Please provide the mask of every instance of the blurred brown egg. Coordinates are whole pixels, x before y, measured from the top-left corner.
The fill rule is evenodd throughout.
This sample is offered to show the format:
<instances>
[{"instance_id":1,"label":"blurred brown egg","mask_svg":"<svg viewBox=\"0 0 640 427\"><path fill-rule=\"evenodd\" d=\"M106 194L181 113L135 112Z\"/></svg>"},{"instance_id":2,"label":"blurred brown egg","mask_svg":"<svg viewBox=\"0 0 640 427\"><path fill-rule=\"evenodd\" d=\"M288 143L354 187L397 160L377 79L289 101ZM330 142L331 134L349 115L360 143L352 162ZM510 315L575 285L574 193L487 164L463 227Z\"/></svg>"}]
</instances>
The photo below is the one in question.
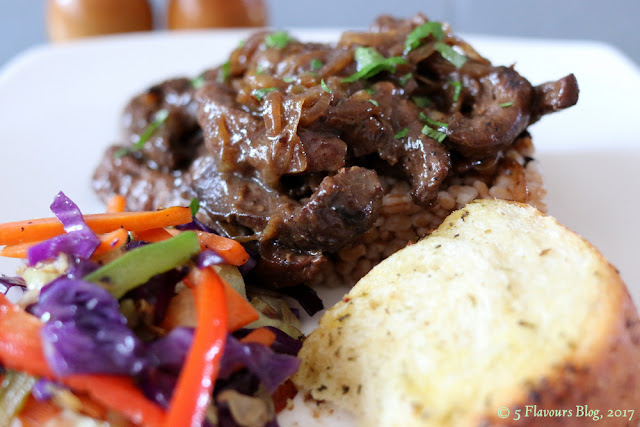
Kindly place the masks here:
<instances>
[{"instance_id":1,"label":"blurred brown egg","mask_svg":"<svg viewBox=\"0 0 640 427\"><path fill-rule=\"evenodd\" d=\"M58 42L78 38L115 33L151 30L153 25L151 8L147 0L48 0L47 7L47 20L49 36L52 41Z\"/></svg>"},{"instance_id":2,"label":"blurred brown egg","mask_svg":"<svg viewBox=\"0 0 640 427\"><path fill-rule=\"evenodd\" d=\"M265 26L267 19L266 7L263 0L170 0L168 10L168 29L223 28L236 27L254 27Z\"/></svg>"}]
</instances>

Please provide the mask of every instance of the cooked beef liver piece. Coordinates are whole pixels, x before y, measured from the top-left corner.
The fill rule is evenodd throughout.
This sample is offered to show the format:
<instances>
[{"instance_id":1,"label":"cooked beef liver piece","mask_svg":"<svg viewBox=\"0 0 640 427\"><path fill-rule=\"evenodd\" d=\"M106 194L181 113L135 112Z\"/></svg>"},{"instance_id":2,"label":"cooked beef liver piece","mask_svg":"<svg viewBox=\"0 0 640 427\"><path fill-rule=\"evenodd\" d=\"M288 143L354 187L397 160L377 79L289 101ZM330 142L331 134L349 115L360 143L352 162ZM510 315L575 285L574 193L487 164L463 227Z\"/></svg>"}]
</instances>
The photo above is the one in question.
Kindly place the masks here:
<instances>
[{"instance_id":1,"label":"cooked beef liver piece","mask_svg":"<svg viewBox=\"0 0 640 427\"><path fill-rule=\"evenodd\" d=\"M199 145L202 141L200 128L196 120L196 104L193 97L195 91L190 80L183 78L169 80L154 86L131 100L125 108L122 118L123 135L126 141L136 143L154 121L159 110L166 110L168 114L167 118L153 135L149 139L142 149L146 162L153 168L168 172L177 169L181 169L189 165Z\"/></svg>"},{"instance_id":2,"label":"cooked beef liver piece","mask_svg":"<svg viewBox=\"0 0 640 427\"><path fill-rule=\"evenodd\" d=\"M147 209L174 204L187 204L195 195L202 207L199 217L220 233L240 241L260 258L252 278L278 287L309 281L328 259L369 231L381 212L382 184L390 179L407 182L414 203L430 209L447 179L460 174L487 174L539 116L575 105L579 92L573 75L534 87L511 67L494 66L443 26L441 32L424 33L411 42L415 29L429 22L422 14L405 20L385 16L378 19L370 32L345 32L337 44L303 43L291 38L273 44L268 32L255 33L231 53L227 64L205 71L194 88L194 81L184 78L167 80L133 98L123 113L124 145L133 144L150 129L158 111L165 109L169 115L139 151L132 150L122 158L113 158L115 148L109 149L94 175L93 188L105 200L115 193L126 195L130 209ZM465 56L460 64L450 59L457 55Z\"/></svg>"},{"instance_id":3,"label":"cooked beef liver piece","mask_svg":"<svg viewBox=\"0 0 640 427\"><path fill-rule=\"evenodd\" d=\"M379 215L381 204L383 189L375 171L356 166L338 171L335 175L327 176L305 204L284 219L277 231L277 240L285 246L308 251L336 251L344 247L369 230Z\"/></svg>"},{"instance_id":4,"label":"cooked beef liver piece","mask_svg":"<svg viewBox=\"0 0 640 427\"><path fill-rule=\"evenodd\" d=\"M188 205L194 196L189 175L180 173L168 174L149 168L144 161L131 155L119 157L114 154L123 147L119 146L112 146L107 151L94 173L92 184L94 190L105 202L116 193L125 196L127 203L127 209L134 211L143 210L151 210L161 207L167 207L179 205L184 206Z\"/></svg>"}]
</instances>

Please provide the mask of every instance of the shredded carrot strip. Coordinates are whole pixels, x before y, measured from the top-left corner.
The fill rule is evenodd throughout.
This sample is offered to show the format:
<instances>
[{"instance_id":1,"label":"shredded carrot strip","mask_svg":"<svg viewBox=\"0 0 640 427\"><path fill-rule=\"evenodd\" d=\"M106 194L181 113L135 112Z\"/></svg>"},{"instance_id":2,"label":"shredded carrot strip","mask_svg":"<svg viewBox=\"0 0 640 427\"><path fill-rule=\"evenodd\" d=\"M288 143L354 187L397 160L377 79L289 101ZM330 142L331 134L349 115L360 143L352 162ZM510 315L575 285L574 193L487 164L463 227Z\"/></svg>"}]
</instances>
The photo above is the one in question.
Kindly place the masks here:
<instances>
[{"instance_id":1,"label":"shredded carrot strip","mask_svg":"<svg viewBox=\"0 0 640 427\"><path fill-rule=\"evenodd\" d=\"M124 212L126 208L126 200L124 196L118 194L111 197L108 202L106 206L106 212L111 213Z\"/></svg>"},{"instance_id":2,"label":"shredded carrot strip","mask_svg":"<svg viewBox=\"0 0 640 427\"><path fill-rule=\"evenodd\" d=\"M213 249L229 264L238 266L242 265L249 260L249 255L241 244L234 240L216 234L198 230L196 230L201 247L202 250L209 249ZM168 232L174 235L180 233L180 230L172 229L167 229Z\"/></svg>"},{"instance_id":3,"label":"shredded carrot strip","mask_svg":"<svg viewBox=\"0 0 640 427\"><path fill-rule=\"evenodd\" d=\"M120 247L127 241L128 235L127 230L121 228L114 231L101 236L100 237L100 243L92 255L99 255Z\"/></svg>"},{"instance_id":4,"label":"shredded carrot strip","mask_svg":"<svg viewBox=\"0 0 640 427\"><path fill-rule=\"evenodd\" d=\"M57 416L61 409L49 401L39 401L32 397L34 396L29 396L23 408L20 412L17 417L21 422L23 427L40 427L46 424L48 421Z\"/></svg>"},{"instance_id":5,"label":"shredded carrot strip","mask_svg":"<svg viewBox=\"0 0 640 427\"><path fill-rule=\"evenodd\" d=\"M192 222L191 212L188 207L172 207L158 211L129 212L94 214L83 216L89 227L98 234L105 234L120 228L132 231L148 230L153 228L173 226ZM0 245L8 245L45 240L65 232L62 225L56 218L37 219L0 224Z\"/></svg>"},{"instance_id":6,"label":"shredded carrot strip","mask_svg":"<svg viewBox=\"0 0 640 427\"><path fill-rule=\"evenodd\" d=\"M163 228L153 228L155 229L143 230L134 232L133 235L136 240L140 240L150 242L157 242L166 240L174 236Z\"/></svg>"},{"instance_id":7,"label":"shredded carrot strip","mask_svg":"<svg viewBox=\"0 0 640 427\"><path fill-rule=\"evenodd\" d=\"M259 328L255 329L245 336L240 341L244 343L257 343L262 344L268 347L272 345L276 338L276 334L272 331L263 326Z\"/></svg>"},{"instance_id":8,"label":"shredded carrot strip","mask_svg":"<svg viewBox=\"0 0 640 427\"><path fill-rule=\"evenodd\" d=\"M42 323L39 319L27 313L7 300L4 295L0 293L0 363L6 368L22 371L37 376L59 381L76 391L85 392L96 402L125 415L132 421L154 427L161 425L164 418L164 411L154 403L148 400L136 386L130 378L106 375L75 375L57 379L45 359L40 334Z\"/></svg>"},{"instance_id":9,"label":"shredded carrot strip","mask_svg":"<svg viewBox=\"0 0 640 427\"><path fill-rule=\"evenodd\" d=\"M108 375L97 375L77 375L64 378L60 381L74 390L87 393L94 401L123 414L132 421L152 427L157 427L161 426L165 417L164 411L157 405L146 398L136 386L131 378Z\"/></svg>"},{"instance_id":10,"label":"shredded carrot strip","mask_svg":"<svg viewBox=\"0 0 640 427\"><path fill-rule=\"evenodd\" d=\"M201 425L208 407L224 349L227 331L227 319L224 283L212 267L201 270L193 269L186 279L195 294L198 323L192 344L181 372L163 426L168 427Z\"/></svg>"},{"instance_id":11,"label":"shredded carrot strip","mask_svg":"<svg viewBox=\"0 0 640 427\"><path fill-rule=\"evenodd\" d=\"M124 229L118 229L110 233L100 236L100 243L92 255L99 255L122 246L126 242L128 232ZM4 246L0 251L0 256L26 259L28 256L28 252L29 248L43 242L41 241Z\"/></svg>"},{"instance_id":12,"label":"shredded carrot strip","mask_svg":"<svg viewBox=\"0 0 640 427\"><path fill-rule=\"evenodd\" d=\"M228 331L233 332L259 319L259 313L246 299L231 287L225 280L221 279L224 287L226 303L228 323Z\"/></svg>"}]
</instances>

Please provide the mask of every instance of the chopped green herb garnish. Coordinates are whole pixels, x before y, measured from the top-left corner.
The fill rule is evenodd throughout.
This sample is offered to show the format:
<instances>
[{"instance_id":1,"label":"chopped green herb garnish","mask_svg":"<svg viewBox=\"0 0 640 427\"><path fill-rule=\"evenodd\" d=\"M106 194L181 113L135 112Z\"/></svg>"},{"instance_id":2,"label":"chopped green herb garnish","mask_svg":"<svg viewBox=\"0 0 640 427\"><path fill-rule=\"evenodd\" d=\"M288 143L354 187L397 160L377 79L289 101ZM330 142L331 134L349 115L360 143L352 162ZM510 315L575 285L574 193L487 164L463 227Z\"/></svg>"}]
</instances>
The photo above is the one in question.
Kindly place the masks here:
<instances>
[{"instance_id":1,"label":"chopped green herb garnish","mask_svg":"<svg viewBox=\"0 0 640 427\"><path fill-rule=\"evenodd\" d=\"M291 83L296 80L294 76L286 76L281 79L286 83Z\"/></svg>"},{"instance_id":2,"label":"chopped green herb garnish","mask_svg":"<svg viewBox=\"0 0 640 427\"><path fill-rule=\"evenodd\" d=\"M405 127L394 135L395 140L396 139L400 139L406 137L409 131L408 127Z\"/></svg>"},{"instance_id":3,"label":"chopped green herb garnish","mask_svg":"<svg viewBox=\"0 0 640 427\"><path fill-rule=\"evenodd\" d=\"M262 101L267 94L274 91L279 90L275 87L269 87L271 88L266 88L256 89L252 91L252 95L259 101Z\"/></svg>"},{"instance_id":4,"label":"chopped green herb garnish","mask_svg":"<svg viewBox=\"0 0 640 427\"><path fill-rule=\"evenodd\" d=\"M139 137L136 143L131 147L124 148L117 150L114 154L115 158L119 158L131 152L141 150L144 146L153 135L164 123L167 119L169 115L169 111L166 109L161 109L156 112L153 121L146 127L144 131Z\"/></svg>"},{"instance_id":5,"label":"chopped green herb garnish","mask_svg":"<svg viewBox=\"0 0 640 427\"><path fill-rule=\"evenodd\" d=\"M226 81L230 74L230 65L229 61L227 61L220 67L216 80L217 82L222 84Z\"/></svg>"},{"instance_id":6,"label":"chopped green herb garnish","mask_svg":"<svg viewBox=\"0 0 640 427\"><path fill-rule=\"evenodd\" d=\"M372 95L376 92L371 88L366 88L368 89L364 89L365 92L370 95Z\"/></svg>"},{"instance_id":7,"label":"chopped green herb garnish","mask_svg":"<svg viewBox=\"0 0 640 427\"><path fill-rule=\"evenodd\" d=\"M113 155L115 159L116 158L120 158L124 156L130 152L131 150L128 148L124 148L124 147L115 151Z\"/></svg>"},{"instance_id":8,"label":"chopped green herb garnish","mask_svg":"<svg viewBox=\"0 0 640 427\"><path fill-rule=\"evenodd\" d=\"M324 66L323 62L316 58L313 58L310 64L312 70L318 70Z\"/></svg>"},{"instance_id":9,"label":"chopped green herb garnish","mask_svg":"<svg viewBox=\"0 0 640 427\"><path fill-rule=\"evenodd\" d=\"M255 74L258 75L264 74L264 68L259 64L258 64L255 71Z\"/></svg>"},{"instance_id":10,"label":"chopped green herb garnish","mask_svg":"<svg viewBox=\"0 0 640 427\"><path fill-rule=\"evenodd\" d=\"M432 103L431 102L427 97L421 96L415 96L411 97L412 100L418 107L423 108L428 106Z\"/></svg>"},{"instance_id":11,"label":"chopped green herb garnish","mask_svg":"<svg viewBox=\"0 0 640 427\"><path fill-rule=\"evenodd\" d=\"M333 93L332 89L328 86L324 80L323 78L321 81L321 87L325 92L329 93Z\"/></svg>"},{"instance_id":12,"label":"chopped green herb garnish","mask_svg":"<svg viewBox=\"0 0 640 427\"><path fill-rule=\"evenodd\" d=\"M274 48L281 49L287 46L291 39L289 35L286 31L279 30L267 35L264 40L265 44L268 48Z\"/></svg>"},{"instance_id":13,"label":"chopped green herb garnish","mask_svg":"<svg viewBox=\"0 0 640 427\"><path fill-rule=\"evenodd\" d=\"M199 89L204 86L204 85L206 81L204 75L205 74L200 74L200 75L191 80L191 86L195 89Z\"/></svg>"},{"instance_id":14,"label":"chopped green herb garnish","mask_svg":"<svg viewBox=\"0 0 640 427\"><path fill-rule=\"evenodd\" d=\"M507 102L500 104L500 107L505 108L513 106L514 102L510 101L511 102Z\"/></svg>"},{"instance_id":15,"label":"chopped green herb garnish","mask_svg":"<svg viewBox=\"0 0 640 427\"><path fill-rule=\"evenodd\" d=\"M191 201L189 205L190 210L193 217L198 213L200 207L200 203L198 199L195 196Z\"/></svg>"},{"instance_id":16,"label":"chopped green herb garnish","mask_svg":"<svg viewBox=\"0 0 640 427\"><path fill-rule=\"evenodd\" d=\"M238 42L237 48L242 48L246 44L246 40L244 39L243 39Z\"/></svg>"},{"instance_id":17,"label":"chopped green herb garnish","mask_svg":"<svg viewBox=\"0 0 640 427\"><path fill-rule=\"evenodd\" d=\"M408 73L399 78L399 83L403 86L405 86L412 77L412 73Z\"/></svg>"},{"instance_id":18,"label":"chopped green herb garnish","mask_svg":"<svg viewBox=\"0 0 640 427\"><path fill-rule=\"evenodd\" d=\"M142 149L144 145L151 137L156 131L160 127L164 124L167 119L169 115L169 111L166 109L161 109L156 112L154 118L153 122L149 124L134 146L134 149L137 150Z\"/></svg>"},{"instance_id":19,"label":"chopped green herb garnish","mask_svg":"<svg viewBox=\"0 0 640 427\"><path fill-rule=\"evenodd\" d=\"M370 100L366 100L375 106L378 107L379 105L378 101L377 101L373 99L368 99Z\"/></svg>"},{"instance_id":20,"label":"chopped green herb garnish","mask_svg":"<svg viewBox=\"0 0 640 427\"><path fill-rule=\"evenodd\" d=\"M439 22L426 22L413 30L407 37L405 41L405 46L404 53L405 55L420 45L421 40L431 35L438 41L443 39L444 35L442 24Z\"/></svg>"},{"instance_id":21,"label":"chopped green herb garnish","mask_svg":"<svg viewBox=\"0 0 640 427\"><path fill-rule=\"evenodd\" d=\"M427 136L435 140L440 143L442 143L446 137L447 135L443 132L436 130L425 124L422 129L422 133Z\"/></svg>"},{"instance_id":22,"label":"chopped green herb garnish","mask_svg":"<svg viewBox=\"0 0 640 427\"><path fill-rule=\"evenodd\" d=\"M423 112L420 112L419 115L420 120L421 120L427 123L440 128L448 128L448 124L444 122L437 121L430 118Z\"/></svg>"},{"instance_id":23,"label":"chopped green herb garnish","mask_svg":"<svg viewBox=\"0 0 640 427\"><path fill-rule=\"evenodd\" d=\"M434 45L435 50L436 50L441 54L444 59L448 61L452 64L457 68L459 68L463 66L467 60L467 57L461 54L456 51L450 46L442 42L436 42Z\"/></svg>"},{"instance_id":24,"label":"chopped green herb garnish","mask_svg":"<svg viewBox=\"0 0 640 427\"><path fill-rule=\"evenodd\" d=\"M356 66L357 72L342 80L342 82L348 83L361 79L368 79L383 71L395 72L396 68L396 65L407 63L405 59L401 57L394 57L386 58L379 53L374 47L357 47L355 51L354 58L356 62Z\"/></svg>"},{"instance_id":25,"label":"chopped green herb garnish","mask_svg":"<svg viewBox=\"0 0 640 427\"><path fill-rule=\"evenodd\" d=\"M462 87L462 83L459 81L451 81L449 82L454 88L454 92L452 100L453 103L456 103L458 101L461 91Z\"/></svg>"}]
</instances>

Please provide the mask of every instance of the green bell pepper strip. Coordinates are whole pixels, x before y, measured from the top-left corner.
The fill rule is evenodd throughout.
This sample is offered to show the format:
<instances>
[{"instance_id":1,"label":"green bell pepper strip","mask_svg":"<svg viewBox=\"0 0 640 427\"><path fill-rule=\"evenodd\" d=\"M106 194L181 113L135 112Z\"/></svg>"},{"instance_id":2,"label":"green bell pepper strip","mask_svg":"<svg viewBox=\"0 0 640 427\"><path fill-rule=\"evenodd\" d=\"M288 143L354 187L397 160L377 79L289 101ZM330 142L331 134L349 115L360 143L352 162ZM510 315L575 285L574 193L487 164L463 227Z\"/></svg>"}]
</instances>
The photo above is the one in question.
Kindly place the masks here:
<instances>
[{"instance_id":1,"label":"green bell pepper strip","mask_svg":"<svg viewBox=\"0 0 640 427\"><path fill-rule=\"evenodd\" d=\"M128 252L84 277L84 280L98 284L108 290L114 297L118 299L131 290L145 283L153 276L166 272L184 264L201 251L197 235L194 231L185 231L167 240L142 246Z\"/></svg>"}]
</instances>

